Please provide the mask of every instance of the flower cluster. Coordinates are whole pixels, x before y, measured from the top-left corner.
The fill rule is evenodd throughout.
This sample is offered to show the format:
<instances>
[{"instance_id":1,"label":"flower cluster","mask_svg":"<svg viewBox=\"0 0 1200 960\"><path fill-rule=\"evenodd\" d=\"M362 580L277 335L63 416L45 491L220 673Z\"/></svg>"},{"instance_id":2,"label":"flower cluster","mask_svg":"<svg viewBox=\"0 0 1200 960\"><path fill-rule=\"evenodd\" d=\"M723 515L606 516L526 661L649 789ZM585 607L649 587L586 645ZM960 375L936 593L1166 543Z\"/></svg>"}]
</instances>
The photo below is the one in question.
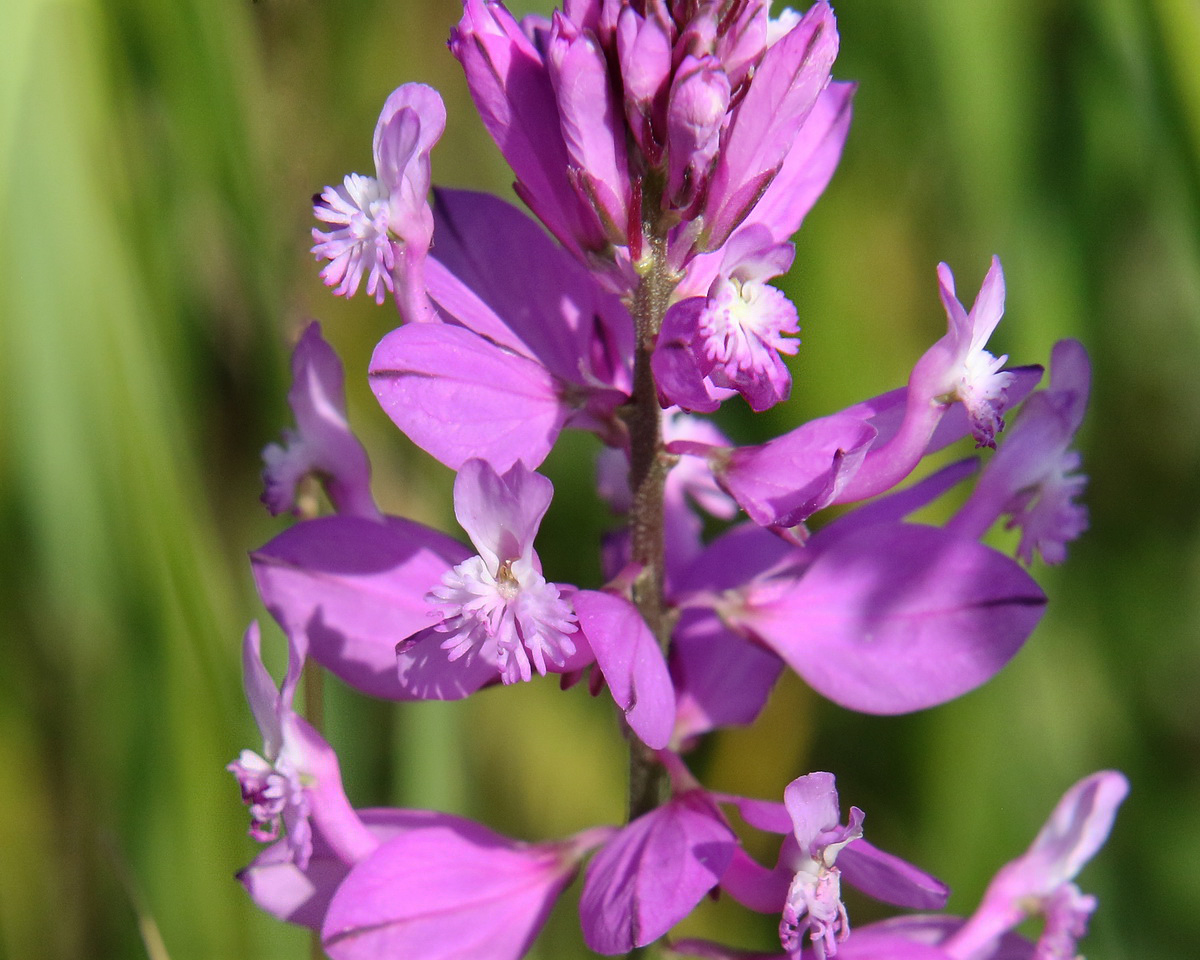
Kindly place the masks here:
<instances>
[{"instance_id":1,"label":"flower cluster","mask_svg":"<svg viewBox=\"0 0 1200 960\"><path fill-rule=\"evenodd\" d=\"M297 427L265 452L265 504L306 516L251 555L258 593L289 641L288 673L278 692L261 662L257 625L245 635L246 692L265 745L231 763L263 851L240 876L255 901L279 917L315 928L332 958L521 957L573 876L584 869L578 914L589 949L619 955L659 940L717 889L750 909L778 915L781 957L862 960L1070 959L1095 904L1072 880L1103 843L1128 785L1118 772L1100 772L1071 787L1028 853L1002 868L973 916L943 915L948 890L939 880L864 840L864 812L841 815L833 774L781 775L779 802L712 792L691 773L686 755L707 732L754 722L785 667L827 699L855 712L898 714L938 706L987 682L1023 645L1042 615L1047 599L1023 565L980 540L1002 518L1021 530L1018 558L1056 563L1086 526L1078 455L1069 450L1088 400L1089 364L1081 344L1056 344L1045 389L1040 366L1010 367L986 346L1004 311L1004 275L994 258L968 311L945 263L936 268L947 331L916 359L906 384L755 446L737 446L702 416L737 396L758 412L788 398L799 323L796 307L770 281L792 265L791 237L834 173L849 126L854 85L830 79L840 39L829 3L771 18L767 0L569 0L550 18L515 19L498 0L468 0L449 42L485 125L515 173L517 193L541 224L499 198L431 187L431 153L446 124L442 100L430 87L407 83L388 97L374 134L375 178L353 174L315 198L314 253L336 295L393 296L402 322L375 347L368 378L381 407L410 440L455 472L454 512L469 543L379 510L370 492L368 459L346 420L342 367L314 322L296 345L290 401ZM636 768L629 822L535 843L501 837L481 824L429 810L355 809L346 798L333 749L291 706L303 663L315 662L365 694L393 700L449 700L551 674L613 698ZM607 583L580 586L548 580L534 544L554 489L538 468L566 427L593 432L604 448L597 467L600 493L629 524L602 547ZM883 902L920 912L854 928L841 897L842 880ZM761 866L743 848L736 821L784 836L776 865ZM970 436L985 451L910 481L926 457ZM974 478L974 486L943 526L913 521L912 515ZM676 953L729 960L745 955L730 945L677 940ZM308 475L322 482L333 511L317 517L299 494ZM1036 943L1013 931L1032 914L1046 918Z\"/></svg>"}]
</instances>

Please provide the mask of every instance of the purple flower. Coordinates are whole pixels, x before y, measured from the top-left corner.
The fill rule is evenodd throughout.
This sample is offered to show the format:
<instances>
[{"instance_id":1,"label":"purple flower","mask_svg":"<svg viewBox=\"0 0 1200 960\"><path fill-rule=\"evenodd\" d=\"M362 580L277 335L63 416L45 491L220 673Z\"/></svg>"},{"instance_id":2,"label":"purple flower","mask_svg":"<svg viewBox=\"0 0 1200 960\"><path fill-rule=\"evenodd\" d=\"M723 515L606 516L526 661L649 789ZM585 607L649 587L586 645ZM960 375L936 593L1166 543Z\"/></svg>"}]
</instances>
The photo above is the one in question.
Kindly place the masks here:
<instances>
[{"instance_id":1,"label":"purple flower","mask_svg":"<svg viewBox=\"0 0 1200 960\"><path fill-rule=\"evenodd\" d=\"M339 187L327 186L313 203L316 218L335 227L329 233L313 228L314 256L331 261L321 272L322 280L340 296L353 296L366 272L368 293L381 305L387 292L394 292L402 315L411 320L430 320L430 308L424 296L423 267L434 225L427 198L431 182L429 153L445 128L445 108L437 92L423 84L409 83L400 87L387 98L376 127L373 148L377 178L351 173Z\"/></svg>"},{"instance_id":2,"label":"purple flower","mask_svg":"<svg viewBox=\"0 0 1200 960\"><path fill-rule=\"evenodd\" d=\"M610 833L605 830L591 831L559 844L523 844L500 836L476 824L462 821L432 824L408 830L386 842L351 869L331 899L322 927L323 946L333 960L374 960L381 957L419 957L430 960L470 957L480 960L517 960L525 954L560 893L576 873L580 858Z\"/></svg>"},{"instance_id":3,"label":"purple flower","mask_svg":"<svg viewBox=\"0 0 1200 960\"><path fill-rule=\"evenodd\" d=\"M296 420L297 431L284 430L283 445L271 444L262 451L265 464L263 501L273 515L288 511L300 513L296 488L306 475L315 474L322 479L334 508L340 513L377 519L381 516L371 495L369 484L370 467L365 451L350 429L346 419L343 368L334 351L322 337L319 323L314 321L305 330L292 355L292 381L288 401Z\"/></svg>"},{"instance_id":4,"label":"purple flower","mask_svg":"<svg viewBox=\"0 0 1200 960\"><path fill-rule=\"evenodd\" d=\"M371 386L384 410L412 441L455 470L471 457L486 459L501 473L520 459L533 469L543 460L566 424L596 431L609 440L619 434L613 414L631 390L632 320L618 298L599 289L592 277L517 209L492 196L458 191L437 192L436 258L428 261L428 290L444 323L401 326L379 343L370 363Z\"/></svg>"},{"instance_id":5,"label":"purple flower","mask_svg":"<svg viewBox=\"0 0 1200 960\"><path fill-rule=\"evenodd\" d=\"M818 960L841 955L841 947L851 935L847 913L841 899L841 878L871 897L894 905L917 909L941 909L949 891L938 879L862 840L864 812L852 806L848 823L842 826L834 776L828 773L813 773L793 780L784 791L785 805L724 795L721 799L736 806L745 821L760 829L786 834L776 867L765 869L739 849L721 882L722 888L743 905L765 913L781 912L780 940L789 958L814 957Z\"/></svg>"},{"instance_id":6,"label":"purple flower","mask_svg":"<svg viewBox=\"0 0 1200 960\"><path fill-rule=\"evenodd\" d=\"M940 946L954 960L973 960L988 957L1003 936L1030 916L1042 915L1046 924L1033 952L1033 960L1074 960L1077 941L1086 933L1087 921L1097 904L1094 897L1083 895L1072 880L1106 842L1118 809L1130 789L1127 779L1120 772L1102 771L1079 781L1067 791L1026 853L1003 867L992 880L977 911Z\"/></svg>"},{"instance_id":7,"label":"purple flower","mask_svg":"<svg viewBox=\"0 0 1200 960\"><path fill-rule=\"evenodd\" d=\"M789 864L795 872L787 893L780 924L780 941L790 955L799 954L806 933L819 959L836 955L838 944L845 940L849 932L849 920L840 895L841 872L836 866L837 854L847 844L862 837L863 812L852 806L848 825L838 826L839 813L832 775L813 774L793 781L785 790L785 804L792 819L798 850Z\"/></svg>"},{"instance_id":8,"label":"purple flower","mask_svg":"<svg viewBox=\"0 0 1200 960\"><path fill-rule=\"evenodd\" d=\"M691 912L698 902L717 885L728 866L737 840L707 792L696 789L684 792L621 829L592 860L586 871L580 907L585 941L590 949L603 954L621 954L656 940Z\"/></svg>"},{"instance_id":9,"label":"purple flower","mask_svg":"<svg viewBox=\"0 0 1200 960\"><path fill-rule=\"evenodd\" d=\"M800 341L783 336L800 332L796 310L783 292L765 282L789 270L794 254L791 244L777 244L762 224L738 232L725 247L722 264L705 297L685 298L668 308L652 361L662 405L676 404L690 411L713 412L730 390L740 392L755 411L761 411L788 397L791 377L779 354L795 354Z\"/></svg>"},{"instance_id":10,"label":"purple flower","mask_svg":"<svg viewBox=\"0 0 1200 960\"><path fill-rule=\"evenodd\" d=\"M1065 560L1067 543L1077 538L1087 527L1087 509L1074 501L1086 485L1086 476L1076 473L1081 461L1078 452L1068 449L1081 423L1089 397L1090 371L1086 350L1075 340L1058 341L1052 352L1049 389L1033 394L1022 406L1018 420L984 470L971 496L946 527L968 536L981 536L1003 512L1010 516L1008 527L1019 526L1023 533L1016 553L1027 565L1031 563L1036 549L1048 564Z\"/></svg>"},{"instance_id":11,"label":"purple flower","mask_svg":"<svg viewBox=\"0 0 1200 960\"><path fill-rule=\"evenodd\" d=\"M300 677L304 656L297 644L289 643L288 673L279 692L262 662L258 624L253 622L246 632L242 651L246 697L264 740L262 755L246 749L227 768L235 775L251 817L250 835L260 843L276 840L282 828L286 833L286 858L305 871L313 852L313 829L314 824L334 854L349 863L374 847L374 840L350 806L343 793L336 756L319 734L292 710L292 699Z\"/></svg>"},{"instance_id":12,"label":"purple flower","mask_svg":"<svg viewBox=\"0 0 1200 960\"><path fill-rule=\"evenodd\" d=\"M892 437L870 448L862 465L834 502L843 503L865 499L889 489L909 474L927 450L944 415L958 402L962 403L978 446L994 446L994 435L1004 427L1003 412L1012 401L1009 388L1015 384L1013 372L1000 370L1007 357L995 358L983 348L1004 312L1004 280L999 260L995 256L969 314L956 300L953 277L945 263L938 266L939 288L948 319L948 333L927 350L914 367L904 396L903 418Z\"/></svg>"},{"instance_id":13,"label":"purple flower","mask_svg":"<svg viewBox=\"0 0 1200 960\"><path fill-rule=\"evenodd\" d=\"M546 581L531 543L553 492L549 481L518 463L501 476L482 461L468 461L455 482L456 514L476 547L476 554L442 533L393 517L381 523L350 517L329 517L297 524L251 555L262 600L291 637L301 638L316 660L347 682L368 693L391 699L459 699L491 683L530 679L533 672L574 670L591 663L591 650L578 641L575 615L561 588Z\"/></svg>"},{"instance_id":14,"label":"purple flower","mask_svg":"<svg viewBox=\"0 0 1200 960\"><path fill-rule=\"evenodd\" d=\"M398 649L402 654L440 634L441 645L451 663L465 656L469 664L475 657L495 664L503 683L530 680L534 670L544 677L548 664L563 670L577 649L572 636L578 629L575 614L556 586L546 581L532 543L554 491L549 481L518 463L501 476L482 460L470 460L461 467L455 482L455 514L479 553L447 571L428 596L431 607L441 615L441 622L403 642Z\"/></svg>"},{"instance_id":15,"label":"purple flower","mask_svg":"<svg viewBox=\"0 0 1200 960\"><path fill-rule=\"evenodd\" d=\"M802 17L770 23L766 3L669 5L659 0L645 5L569 3L549 21L534 16L519 24L498 1L465 0L463 16L451 36L450 49L463 65L469 88L486 126L515 173L517 193L563 245L620 291L631 290L643 252L642 195L649 170L661 177L661 208L671 266L681 272L695 256L720 249L786 167L795 143L799 161L813 161L813 182L827 180L841 142L815 150L825 118L805 136L800 133L827 85L838 42L832 11L823 0ZM803 217L804 198L786 203L784 217ZM800 184L799 164L788 170L787 183Z\"/></svg>"}]
</instances>

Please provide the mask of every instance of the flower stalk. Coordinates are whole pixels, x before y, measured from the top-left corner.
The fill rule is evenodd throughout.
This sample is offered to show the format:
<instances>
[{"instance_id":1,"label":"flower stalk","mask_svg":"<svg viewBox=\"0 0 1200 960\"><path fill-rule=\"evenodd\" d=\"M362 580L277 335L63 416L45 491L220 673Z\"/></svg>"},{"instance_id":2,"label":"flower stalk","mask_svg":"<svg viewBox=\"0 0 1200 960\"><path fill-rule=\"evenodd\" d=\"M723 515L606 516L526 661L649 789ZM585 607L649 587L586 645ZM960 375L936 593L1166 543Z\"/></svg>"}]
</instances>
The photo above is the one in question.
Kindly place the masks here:
<instances>
[{"instance_id":1,"label":"flower stalk","mask_svg":"<svg viewBox=\"0 0 1200 960\"><path fill-rule=\"evenodd\" d=\"M636 331L633 392L624 414L630 441L630 481L632 505L629 517L632 561L642 567L633 584L633 602L665 654L668 650L672 625L663 594L664 576L664 487L671 464L663 445L662 416L650 360L672 291L678 281L667 263L665 235L648 222L644 226L645 235L643 256L637 265L639 280L630 305ZM636 737L630 737L629 801L628 814L630 822L662 803L665 782L664 773L653 752ZM654 191L648 191L645 202L648 211L658 202Z\"/></svg>"}]
</instances>

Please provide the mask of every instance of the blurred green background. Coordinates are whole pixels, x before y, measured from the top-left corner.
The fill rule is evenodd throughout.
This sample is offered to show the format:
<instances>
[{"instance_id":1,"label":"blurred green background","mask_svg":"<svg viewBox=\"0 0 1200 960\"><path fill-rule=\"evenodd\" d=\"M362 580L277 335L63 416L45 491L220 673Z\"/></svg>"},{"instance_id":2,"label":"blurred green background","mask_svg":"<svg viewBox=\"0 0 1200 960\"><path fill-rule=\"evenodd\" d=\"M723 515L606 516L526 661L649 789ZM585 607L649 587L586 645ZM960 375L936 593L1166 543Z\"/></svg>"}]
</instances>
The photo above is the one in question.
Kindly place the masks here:
<instances>
[{"instance_id":1,"label":"blurred green background","mask_svg":"<svg viewBox=\"0 0 1200 960\"><path fill-rule=\"evenodd\" d=\"M434 153L435 181L507 192L509 178L473 113L444 40L460 9L457 0L7 0L0 51L0 264L0 661L0 957L206 959L306 957L308 936L258 914L231 876L255 852L227 762L258 739L241 694L238 648L245 622L260 615L244 554L282 528L258 506L258 451L291 421L285 403L289 343L316 316L348 365L350 416L374 458L376 493L384 508L453 530L449 472L414 450L377 408L362 376L374 342L396 322L392 308L329 296L309 255L310 194L353 170L371 173L371 130L387 92L410 79L438 86L449 106L448 134ZM756 422L732 412L724 427L748 441L902 383L913 360L944 329L933 266L948 260L969 300L995 252L1008 274L1008 311L995 342L1018 362L1043 362L1057 337L1079 336L1093 353L1096 392L1083 439L1093 527L1060 570L1035 570L1053 599L1046 620L1014 663L986 688L933 712L892 720L851 715L820 702L793 679L780 686L762 723L707 743L695 764L712 786L769 797L807 770L835 771L843 802L867 810L869 837L935 871L956 889L953 909L970 911L993 869L1025 847L1062 791L1082 775L1107 765L1127 771L1134 788L1108 847L1083 880L1103 900L1085 951L1094 959L1190 957L1200 936L1200 246L1200 8L1194 0L842 0L839 77L861 82L843 166L799 237L797 263L786 283L805 326L792 401ZM342 755L353 802L436 806L473 815L510 834L536 840L622 816L624 755L608 705L546 683L484 694L463 704L392 707L328 686L328 735ZM538 545L551 578L595 584L594 539L608 522L590 490L590 438L569 436L547 465L559 493ZM688 932L769 949L775 922L720 905L702 910ZM537 948L541 958L582 955L570 894ZM870 904L850 903L856 922L874 916Z\"/></svg>"}]
</instances>

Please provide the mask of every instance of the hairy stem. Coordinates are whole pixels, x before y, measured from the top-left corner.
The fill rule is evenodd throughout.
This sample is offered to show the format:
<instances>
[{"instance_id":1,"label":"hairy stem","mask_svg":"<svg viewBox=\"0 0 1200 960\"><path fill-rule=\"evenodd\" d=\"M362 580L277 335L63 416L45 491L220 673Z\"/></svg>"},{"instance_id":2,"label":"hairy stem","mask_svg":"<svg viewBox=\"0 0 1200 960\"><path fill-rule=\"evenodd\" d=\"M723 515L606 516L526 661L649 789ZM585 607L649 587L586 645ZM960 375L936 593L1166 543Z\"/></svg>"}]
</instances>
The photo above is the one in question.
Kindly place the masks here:
<instances>
[{"instance_id":1,"label":"hairy stem","mask_svg":"<svg viewBox=\"0 0 1200 960\"><path fill-rule=\"evenodd\" d=\"M649 360L676 280L666 263L666 244L664 236L653 234L647 237L643 258L639 265L640 280L631 304L637 334L633 394L625 415L630 437L630 481L632 496L630 523L632 560L642 568L633 586L633 601L665 653L670 639L670 620L663 596L664 566L663 513L664 484L669 467L662 442L662 416ZM631 737L629 812L630 821L660 805L664 786L663 770L652 752Z\"/></svg>"}]
</instances>

